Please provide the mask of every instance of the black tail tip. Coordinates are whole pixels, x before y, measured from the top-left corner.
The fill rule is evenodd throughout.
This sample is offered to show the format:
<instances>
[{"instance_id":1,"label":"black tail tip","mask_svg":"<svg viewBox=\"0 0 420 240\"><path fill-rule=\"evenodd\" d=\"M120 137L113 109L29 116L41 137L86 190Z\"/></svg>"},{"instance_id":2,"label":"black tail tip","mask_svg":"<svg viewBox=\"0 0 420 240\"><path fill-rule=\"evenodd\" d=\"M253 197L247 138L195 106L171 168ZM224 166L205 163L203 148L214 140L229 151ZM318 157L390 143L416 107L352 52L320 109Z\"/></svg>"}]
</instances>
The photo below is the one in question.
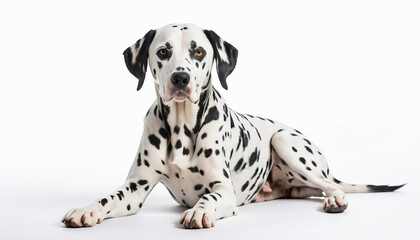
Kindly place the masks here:
<instances>
[{"instance_id":1,"label":"black tail tip","mask_svg":"<svg viewBox=\"0 0 420 240\"><path fill-rule=\"evenodd\" d=\"M386 185L367 185L367 189L368 188L370 192L392 192L406 185L408 183L404 183L406 184L392 186Z\"/></svg>"}]
</instances>

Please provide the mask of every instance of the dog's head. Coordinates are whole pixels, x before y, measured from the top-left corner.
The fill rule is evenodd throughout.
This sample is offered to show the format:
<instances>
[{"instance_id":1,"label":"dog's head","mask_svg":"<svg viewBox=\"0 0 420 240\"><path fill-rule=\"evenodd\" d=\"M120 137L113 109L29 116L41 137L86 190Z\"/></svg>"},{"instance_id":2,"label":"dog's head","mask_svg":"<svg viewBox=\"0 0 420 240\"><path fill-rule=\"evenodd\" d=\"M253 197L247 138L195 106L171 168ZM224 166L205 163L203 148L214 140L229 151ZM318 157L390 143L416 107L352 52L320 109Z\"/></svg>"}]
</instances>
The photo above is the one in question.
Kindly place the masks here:
<instances>
[{"instance_id":1,"label":"dog's head","mask_svg":"<svg viewBox=\"0 0 420 240\"><path fill-rule=\"evenodd\" d=\"M213 63L213 58L216 62L218 75L222 86L227 90L226 78L234 69L236 64L238 53L237 49L230 44L221 39L216 33L210 30L204 30L191 24L171 24L156 30L150 30L146 35L124 51L125 62L129 71L139 80L137 90L142 87L146 73L148 61L150 62L150 68L156 84L161 98L166 102L173 100L179 102L185 101L187 99L193 103L197 102L201 93L202 89L205 89L209 82Z\"/></svg>"}]
</instances>

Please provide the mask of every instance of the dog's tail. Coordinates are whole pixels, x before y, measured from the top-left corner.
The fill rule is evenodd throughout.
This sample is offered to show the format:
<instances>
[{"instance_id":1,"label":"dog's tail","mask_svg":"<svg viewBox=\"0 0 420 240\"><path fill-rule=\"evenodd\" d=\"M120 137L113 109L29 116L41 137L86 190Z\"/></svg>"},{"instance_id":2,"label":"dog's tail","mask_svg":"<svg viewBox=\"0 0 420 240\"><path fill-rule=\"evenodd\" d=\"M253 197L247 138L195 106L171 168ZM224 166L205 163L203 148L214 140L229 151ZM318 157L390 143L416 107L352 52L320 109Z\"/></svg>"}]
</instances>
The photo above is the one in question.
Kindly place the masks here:
<instances>
[{"instance_id":1,"label":"dog's tail","mask_svg":"<svg viewBox=\"0 0 420 240\"><path fill-rule=\"evenodd\" d=\"M401 185L365 185L351 184L340 181L335 178L334 177L334 182L338 184L345 193L361 193L382 192L392 192L406 185L406 183Z\"/></svg>"}]
</instances>

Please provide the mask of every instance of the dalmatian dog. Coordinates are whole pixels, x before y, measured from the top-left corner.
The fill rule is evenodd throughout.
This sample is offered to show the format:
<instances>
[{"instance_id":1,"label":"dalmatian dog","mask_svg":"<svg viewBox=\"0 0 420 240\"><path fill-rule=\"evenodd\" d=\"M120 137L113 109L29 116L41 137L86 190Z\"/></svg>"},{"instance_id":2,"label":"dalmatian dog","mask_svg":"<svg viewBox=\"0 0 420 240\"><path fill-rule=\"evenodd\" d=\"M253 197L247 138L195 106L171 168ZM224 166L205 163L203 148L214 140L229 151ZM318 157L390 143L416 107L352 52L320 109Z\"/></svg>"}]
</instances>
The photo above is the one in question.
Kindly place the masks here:
<instances>
[{"instance_id":1,"label":"dalmatian dog","mask_svg":"<svg viewBox=\"0 0 420 240\"><path fill-rule=\"evenodd\" d=\"M146 198L157 183L162 182L176 201L187 208L179 222L187 228L209 228L214 226L216 220L237 215L239 206L250 203L282 198L305 198L313 196L324 197L323 209L329 213L338 213L344 211L348 205L345 196L345 192L380 192L393 191L403 186L373 185L355 185L342 182L333 177L324 156L317 146L298 130L269 119L236 112L229 108L221 94L213 87L211 71L215 63L218 77L223 88L228 89L226 79L233 71L237 62L238 52L236 48L218 36L214 31L202 29L192 24L170 24L159 29L150 31L133 45L124 51L125 62L129 71L138 79L137 91L141 89L145 78L148 62L155 82L156 99L145 115L143 135L130 171L125 183L113 193L97 200L87 207L74 209L67 212L62 221L66 227L91 227L105 219L135 214L141 209Z\"/></svg>"}]
</instances>

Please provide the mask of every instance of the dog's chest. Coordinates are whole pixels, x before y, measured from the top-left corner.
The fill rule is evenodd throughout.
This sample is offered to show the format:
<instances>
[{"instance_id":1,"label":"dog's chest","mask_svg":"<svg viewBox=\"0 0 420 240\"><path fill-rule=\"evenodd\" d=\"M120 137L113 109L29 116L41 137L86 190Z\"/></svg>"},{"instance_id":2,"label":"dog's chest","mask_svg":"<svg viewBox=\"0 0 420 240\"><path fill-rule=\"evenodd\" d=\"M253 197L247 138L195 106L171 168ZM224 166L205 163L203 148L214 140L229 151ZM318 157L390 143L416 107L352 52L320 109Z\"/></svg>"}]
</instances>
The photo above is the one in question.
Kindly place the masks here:
<instances>
[{"instance_id":1,"label":"dog's chest","mask_svg":"<svg viewBox=\"0 0 420 240\"><path fill-rule=\"evenodd\" d=\"M173 198L180 204L185 206L190 207L194 206L197 201L205 194L210 193L210 189L208 185L203 181L202 174L205 174L205 170L200 169L196 166L192 166L186 169L180 169L174 166L171 175L175 177L169 180L163 180L164 184L168 189Z\"/></svg>"},{"instance_id":2,"label":"dog's chest","mask_svg":"<svg viewBox=\"0 0 420 240\"><path fill-rule=\"evenodd\" d=\"M198 140L194 143L183 139L181 148L174 147L173 158L169 159L167 165L170 179L164 179L163 182L177 202L188 207L194 206L203 195L212 192L213 183L220 179L216 178L208 178L215 172L221 173L220 178L227 180L232 186L235 193L237 204L240 205L251 202L268 177L272 165L270 141L273 132L277 130L277 126L267 120L259 119L253 119L252 117L239 114L229 110L226 117L222 116L216 125L204 129L192 137ZM184 146L188 146L193 144L191 156L182 154ZM263 128L259 130L256 128Z\"/></svg>"}]
</instances>

